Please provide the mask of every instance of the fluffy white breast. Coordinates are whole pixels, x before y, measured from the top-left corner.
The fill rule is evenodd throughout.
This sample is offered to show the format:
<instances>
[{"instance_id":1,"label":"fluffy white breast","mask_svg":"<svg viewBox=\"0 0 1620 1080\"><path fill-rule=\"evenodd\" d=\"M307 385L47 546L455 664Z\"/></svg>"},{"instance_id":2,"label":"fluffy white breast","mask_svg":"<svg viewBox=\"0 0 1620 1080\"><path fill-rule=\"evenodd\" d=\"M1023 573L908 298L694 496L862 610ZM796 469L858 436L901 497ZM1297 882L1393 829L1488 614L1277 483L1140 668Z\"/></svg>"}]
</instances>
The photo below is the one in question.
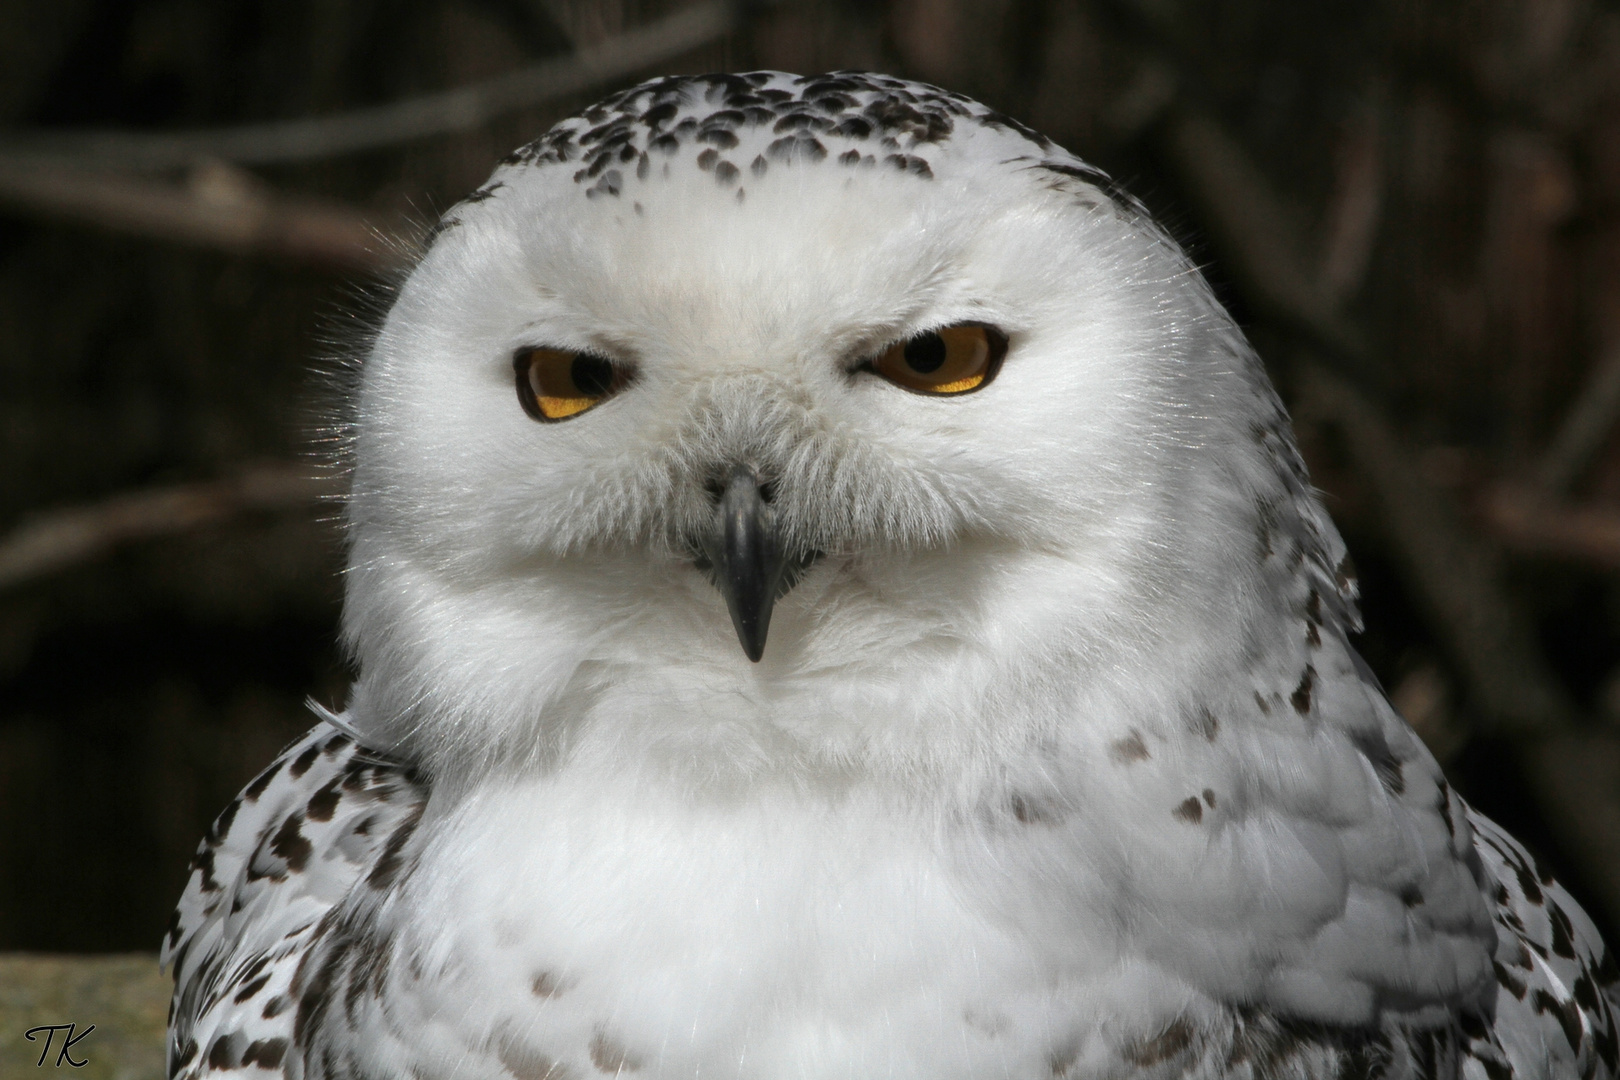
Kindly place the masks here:
<instances>
[{"instance_id":1,"label":"fluffy white breast","mask_svg":"<svg viewBox=\"0 0 1620 1080\"><path fill-rule=\"evenodd\" d=\"M770 74L657 81L618 95L520 151L452 215L390 313L364 369L357 409L346 632L362 667L348 719L371 744L421 766L433 789L396 888L355 892L335 909L311 968L340 979L356 951L389 958L345 1007L367 1069L461 1074L643 1067L652 1074L1042 1076L1173 1068L1206 1074L1286 1018L1326 1027L1289 1068L1338 1067L1353 1050L1343 1032L1439 1031L1487 998L1494 933L1463 808L1345 642L1357 619L1341 543L1311 492L1282 411L1254 355L1183 255L1093 169L984 106L922 85L849 74L809 79ZM761 662L750 663L703 559L725 478L743 469L767 494L775 534L809 569L779 601ZM995 381L957 397L912 394L860 366L896 341L963 324L990 324L1009 344ZM602 356L629 379L593 408L555 423L531 419L514 393L514 358L535 347Z\"/></svg>"}]
</instances>

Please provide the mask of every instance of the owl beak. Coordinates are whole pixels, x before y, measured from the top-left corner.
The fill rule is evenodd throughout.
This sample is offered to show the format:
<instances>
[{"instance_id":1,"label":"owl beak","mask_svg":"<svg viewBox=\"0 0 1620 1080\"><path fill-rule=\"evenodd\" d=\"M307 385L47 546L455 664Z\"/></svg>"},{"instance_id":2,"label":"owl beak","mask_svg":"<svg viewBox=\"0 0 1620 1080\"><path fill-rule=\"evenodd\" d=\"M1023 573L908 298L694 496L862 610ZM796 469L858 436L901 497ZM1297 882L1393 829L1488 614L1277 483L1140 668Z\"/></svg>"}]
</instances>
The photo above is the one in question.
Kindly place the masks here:
<instances>
[{"instance_id":1,"label":"owl beak","mask_svg":"<svg viewBox=\"0 0 1620 1080\"><path fill-rule=\"evenodd\" d=\"M732 472L720 497L714 527L701 547L716 586L725 598L741 647L751 661L758 662L762 657L774 603L790 586L789 573L798 563L786 557L775 527L774 512L762 493L759 481L751 469L739 468Z\"/></svg>"}]
</instances>

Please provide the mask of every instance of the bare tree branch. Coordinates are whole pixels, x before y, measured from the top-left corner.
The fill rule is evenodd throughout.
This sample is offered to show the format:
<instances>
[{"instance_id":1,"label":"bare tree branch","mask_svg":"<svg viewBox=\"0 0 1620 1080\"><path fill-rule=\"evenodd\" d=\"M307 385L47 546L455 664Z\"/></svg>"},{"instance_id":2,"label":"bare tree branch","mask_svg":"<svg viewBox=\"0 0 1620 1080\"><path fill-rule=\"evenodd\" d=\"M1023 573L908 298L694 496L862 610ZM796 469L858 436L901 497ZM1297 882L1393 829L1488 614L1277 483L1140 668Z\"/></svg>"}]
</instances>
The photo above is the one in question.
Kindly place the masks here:
<instances>
[{"instance_id":1,"label":"bare tree branch","mask_svg":"<svg viewBox=\"0 0 1620 1080\"><path fill-rule=\"evenodd\" d=\"M1547 496L1554 498L1565 496L1586 471L1612 433L1620 410L1620 348L1615 348L1603 357L1594 368L1544 455L1537 473L1537 480Z\"/></svg>"},{"instance_id":2,"label":"bare tree branch","mask_svg":"<svg viewBox=\"0 0 1620 1080\"><path fill-rule=\"evenodd\" d=\"M99 503L44 513L24 523L0 540L0 590L21 585L102 556L127 543L196 531L250 512L273 512L310 504L337 494L336 484L316 479L310 465L279 463L259 466L228 480L174 486L120 495Z\"/></svg>"},{"instance_id":3,"label":"bare tree branch","mask_svg":"<svg viewBox=\"0 0 1620 1080\"><path fill-rule=\"evenodd\" d=\"M72 161L14 160L0 157L0 201L29 213L63 217L116 231L239 252L260 253L347 270L383 272L405 260L407 247L375 227L358 211L335 202L278 195L252 176L220 162L206 163L193 170L183 185L88 169Z\"/></svg>"},{"instance_id":4,"label":"bare tree branch","mask_svg":"<svg viewBox=\"0 0 1620 1080\"><path fill-rule=\"evenodd\" d=\"M1608 570L1620 570L1620 512L1604 507L1580 506L1548 501L1541 492L1511 487L1500 487L1485 494L1478 505L1481 515L1493 534L1507 547L1517 552L1581 561Z\"/></svg>"},{"instance_id":5,"label":"bare tree branch","mask_svg":"<svg viewBox=\"0 0 1620 1080\"><path fill-rule=\"evenodd\" d=\"M139 134L116 131L13 135L0 146L0 152L14 157L35 153L89 157L133 170L160 170L189 165L201 159L218 159L243 164L271 164L327 158L480 127L499 115L533 106L611 81L664 62L722 37L738 24L734 3L710 0L559 59L549 60L470 86L324 117L167 134Z\"/></svg>"},{"instance_id":6,"label":"bare tree branch","mask_svg":"<svg viewBox=\"0 0 1620 1080\"><path fill-rule=\"evenodd\" d=\"M1325 219L1326 238L1320 261L1320 277L1323 288L1332 300L1341 305L1353 298L1363 283L1377 237L1382 212L1384 180L1378 110L1369 107L1352 120L1340 142L1334 189Z\"/></svg>"}]
</instances>

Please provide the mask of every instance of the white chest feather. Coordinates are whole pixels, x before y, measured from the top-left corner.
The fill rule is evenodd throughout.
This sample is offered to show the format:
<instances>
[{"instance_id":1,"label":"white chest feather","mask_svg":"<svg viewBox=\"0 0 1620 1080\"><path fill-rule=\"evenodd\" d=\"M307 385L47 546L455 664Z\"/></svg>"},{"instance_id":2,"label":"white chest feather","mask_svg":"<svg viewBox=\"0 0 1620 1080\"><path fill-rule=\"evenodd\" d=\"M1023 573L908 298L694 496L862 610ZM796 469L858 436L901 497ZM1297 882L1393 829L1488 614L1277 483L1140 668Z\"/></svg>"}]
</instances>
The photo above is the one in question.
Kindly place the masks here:
<instances>
[{"instance_id":1,"label":"white chest feather","mask_svg":"<svg viewBox=\"0 0 1620 1080\"><path fill-rule=\"evenodd\" d=\"M1008 885L991 837L977 828L923 821L870 799L765 798L740 806L694 809L644 793L549 781L482 795L428 830L420 864L384 920L394 928L395 972L422 971L423 979L401 981L392 1007L457 1027L455 1041L567 1064L610 1047L653 1075L951 1076L1010 1070L1012 1075L1051 1075L1051 1059L1113 1027L1134 1032L1160 1029L1198 998L1183 983L1119 952L1119 926L1102 910L1076 920L1030 920L990 895ZM1042 883L1025 877L1022 888L1039 892Z\"/></svg>"},{"instance_id":2,"label":"white chest feather","mask_svg":"<svg viewBox=\"0 0 1620 1080\"><path fill-rule=\"evenodd\" d=\"M378 331L356 386L344 627L360 671L342 735L313 732L245 791L204 842L167 945L178 975L170 1070L180 1080L252 1068L299 1080L580 1080L592 1076L963 1080L1059 1078L1609 1080L1620 1063L1609 1000L1620 972L1577 911L1509 840L1471 816L1350 648L1357 590L1262 365L1185 255L1092 168L998 112L930 86L850 73L804 79L775 72L658 80L614 96L520 150L443 223Z\"/></svg>"}]
</instances>

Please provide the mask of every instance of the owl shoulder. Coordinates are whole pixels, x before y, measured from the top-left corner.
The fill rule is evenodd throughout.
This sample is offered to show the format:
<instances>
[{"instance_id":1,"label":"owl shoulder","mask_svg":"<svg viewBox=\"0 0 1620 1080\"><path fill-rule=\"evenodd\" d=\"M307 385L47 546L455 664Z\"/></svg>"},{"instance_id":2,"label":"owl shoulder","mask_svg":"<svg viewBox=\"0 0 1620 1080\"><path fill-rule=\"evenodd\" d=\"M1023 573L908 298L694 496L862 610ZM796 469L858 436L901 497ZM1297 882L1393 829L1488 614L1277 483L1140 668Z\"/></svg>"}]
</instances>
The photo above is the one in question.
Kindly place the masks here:
<instances>
[{"instance_id":1,"label":"owl shoulder","mask_svg":"<svg viewBox=\"0 0 1620 1080\"><path fill-rule=\"evenodd\" d=\"M319 938L322 921L359 881L386 870L415 829L427 797L427 782L410 767L359 746L349 734L323 723L287 748L220 814L199 845L187 883L164 940L162 962L176 978L169 1029L169 1075L194 1078L217 1071L259 1069L278 1076L291 1041L294 1014L293 983L303 956Z\"/></svg>"}]
</instances>

